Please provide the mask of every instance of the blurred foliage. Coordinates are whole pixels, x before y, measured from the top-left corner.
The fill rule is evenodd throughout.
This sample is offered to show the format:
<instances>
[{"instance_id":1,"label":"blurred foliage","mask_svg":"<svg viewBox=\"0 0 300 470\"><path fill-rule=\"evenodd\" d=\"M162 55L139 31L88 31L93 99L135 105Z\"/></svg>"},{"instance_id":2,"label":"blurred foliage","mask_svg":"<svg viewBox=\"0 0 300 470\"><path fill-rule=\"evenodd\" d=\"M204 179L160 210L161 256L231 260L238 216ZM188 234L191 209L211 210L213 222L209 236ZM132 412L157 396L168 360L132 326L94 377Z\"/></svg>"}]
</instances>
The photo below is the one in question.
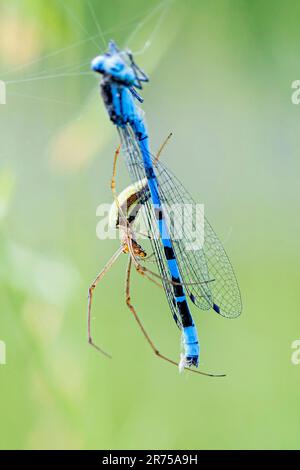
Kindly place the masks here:
<instances>
[{"instance_id":1,"label":"blurred foliage","mask_svg":"<svg viewBox=\"0 0 300 470\"><path fill-rule=\"evenodd\" d=\"M300 367L291 365L291 344L300 334L299 312L297 308L299 245L299 108L291 103L291 82L299 77L299 1L229 0L202 2L195 0L165 2L134 0L123 1L69 0L0 0L0 74L7 86L7 104L0 106L1 132L0 157L0 339L6 343L7 364L0 367L0 448L149 448L160 449L219 448L299 448L300 423L298 393ZM172 129L174 136L162 156L199 202L204 202L206 213L225 245L234 265L242 290L244 313L233 322L193 308L202 347L202 369L228 373L226 379L208 379L190 374L179 375L176 369L154 358L124 303L125 256L121 258L96 291L93 322L98 341L115 356L110 362L86 345L85 309L88 284L118 246L118 241L98 241L95 234L97 205L112 200L109 185L114 150L119 140L99 98L98 78L88 71L90 59L103 50L105 42L112 37L135 52L138 63L150 74L151 80L143 92L154 152ZM162 352L179 358L180 339L162 292L138 276L133 276L133 300L146 326ZM120 164L117 187L121 190L128 180L124 166Z\"/></svg>"}]
</instances>

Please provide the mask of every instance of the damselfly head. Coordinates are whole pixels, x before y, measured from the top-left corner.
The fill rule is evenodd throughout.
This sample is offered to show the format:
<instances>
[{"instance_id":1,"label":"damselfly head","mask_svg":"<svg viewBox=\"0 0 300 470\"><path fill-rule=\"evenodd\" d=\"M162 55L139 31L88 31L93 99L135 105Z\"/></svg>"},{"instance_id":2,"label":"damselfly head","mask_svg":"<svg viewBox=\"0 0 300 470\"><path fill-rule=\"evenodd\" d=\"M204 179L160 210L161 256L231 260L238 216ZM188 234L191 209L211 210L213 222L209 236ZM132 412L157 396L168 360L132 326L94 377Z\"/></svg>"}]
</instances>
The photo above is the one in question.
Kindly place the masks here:
<instances>
[{"instance_id":1,"label":"damselfly head","mask_svg":"<svg viewBox=\"0 0 300 470\"><path fill-rule=\"evenodd\" d=\"M123 84L128 87L135 87L141 89L142 87L141 82L145 82L149 80L145 74L135 63L131 51L120 51L114 42L110 40L107 52L94 58L91 64L91 69L94 71L103 75L110 76L116 81Z\"/></svg>"}]
</instances>

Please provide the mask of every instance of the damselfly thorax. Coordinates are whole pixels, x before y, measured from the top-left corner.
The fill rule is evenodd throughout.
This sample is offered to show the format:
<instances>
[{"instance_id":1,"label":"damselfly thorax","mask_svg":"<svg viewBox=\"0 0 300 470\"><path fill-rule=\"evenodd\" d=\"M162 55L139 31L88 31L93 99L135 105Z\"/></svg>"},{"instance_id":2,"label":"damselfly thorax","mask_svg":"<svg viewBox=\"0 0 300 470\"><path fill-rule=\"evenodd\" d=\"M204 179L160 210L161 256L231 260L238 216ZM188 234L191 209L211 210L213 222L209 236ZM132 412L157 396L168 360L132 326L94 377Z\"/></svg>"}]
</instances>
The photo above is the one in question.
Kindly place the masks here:
<instances>
[{"instance_id":1,"label":"damselfly thorax","mask_svg":"<svg viewBox=\"0 0 300 470\"><path fill-rule=\"evenodd\" d=\"M118 229L123 250L123 252L127 254L132 250L135 256L142 258L147 258L147 253L137 241L137 236L134 229L134 225L140 210L143 206L143 204L149 197L149 193L146 178L125 188L114 201L110 209L109 216L109 224L111 228Z\"/></svg>"}]
</instances>

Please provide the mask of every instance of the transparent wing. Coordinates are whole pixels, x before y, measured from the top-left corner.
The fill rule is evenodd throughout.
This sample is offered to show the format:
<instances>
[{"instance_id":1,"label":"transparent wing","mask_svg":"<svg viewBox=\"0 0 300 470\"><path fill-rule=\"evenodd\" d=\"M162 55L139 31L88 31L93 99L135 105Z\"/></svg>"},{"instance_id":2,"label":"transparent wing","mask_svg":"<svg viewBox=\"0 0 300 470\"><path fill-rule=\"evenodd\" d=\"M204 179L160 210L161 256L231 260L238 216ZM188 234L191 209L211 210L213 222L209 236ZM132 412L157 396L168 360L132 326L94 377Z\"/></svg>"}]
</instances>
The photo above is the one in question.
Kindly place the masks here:
<instances>
[{"instance_id":1,"label":"transparent wing","mask_svg":"<svg viewBox=\"0 0 300 470\"><path fill-rule=\"evenodd\" d=\"M207 220L204 216L203 207L196 204L191 196L175 176L159 161L153 159L154 166L157 177L160 195L169 229L172 234L172 241L183 283L188 294L194 304L201 309L213 308L217 312L223 316L233 318L241 314L242 307L240 293L237 281L230 261L220 241ZM142 159L138 146L133 138L131 129L127 128L123 131L126 136L122 143L125 147L125 158L130 175L134 181L145 177ZM163 265L163 271L160 267L161 275L169 278L161 243L157 238L156 223L153 209L150 200L147 205L147 211L149 217L148 224L150 228L151 236L155 238L154 243L160 247L153 251L160 257ZM167 282L169 292L172 297L172 286Z\"/></svg>"},{"instance_id":2,"label":"transparent wing","mask_svg":"<svg viewBox=\"0 0 300 470\"><path fill-rule=\"evenodd\" d=\"M174 219L178 226L178 236L172 237L173 244L185 288L194 304L202 309L212 308L223 316L233 318L240 315L242 308L241 297L237 281L230 261L221 243L204 214L204 209L202 205L197 205L191 196L176 177L160 162L156 162L155 166L159 187L160 196L170 220Z\"/></svg>"}]
</instances>

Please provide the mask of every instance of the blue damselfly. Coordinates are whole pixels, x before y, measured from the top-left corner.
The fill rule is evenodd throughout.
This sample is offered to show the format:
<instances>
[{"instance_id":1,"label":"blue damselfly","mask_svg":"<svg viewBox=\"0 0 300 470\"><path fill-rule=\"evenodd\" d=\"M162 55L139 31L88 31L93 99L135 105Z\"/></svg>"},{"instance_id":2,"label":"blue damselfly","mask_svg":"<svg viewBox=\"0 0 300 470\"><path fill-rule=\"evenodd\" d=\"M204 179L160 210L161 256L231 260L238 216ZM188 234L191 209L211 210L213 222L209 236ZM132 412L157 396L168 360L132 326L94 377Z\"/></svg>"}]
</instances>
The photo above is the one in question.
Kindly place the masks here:
<instances>
[{"instance_id":1,"label":"blue damselfly","mask_svg":"<svg viewBox=\"0 0 300 470\"><path fill-rule=\"evenodd\" d=\"M115 203L119 211L125 235L121 247L92 285L89 292L89 342L95 346L91 336L90 323L91 295L95 285L121 253L125 251L130 254L127 275L127 300L130 298L129 289L130 270L133 263L139 272L153 281L161 280L174 318L182 333L183 354L179 363L180 369L188 368L199 365L199 347L197 331L187 301L187 295L196 306L202 309L212 309L219 314L231 318L238 316L241 312L241 300L238 285L232 267L223 247L206 218L199 234L203 242L193 250L190 246L190 234L185 230L179 239L172 237L170 226L170 207L186 204L195 205L194 201L178 180L159 160L161 150L156 157L150 153L149 139L143 114L135 102L144 102L136 89L142 89L142 84L149 81L147 75L137 66L130 51L120 51L111 40L107 53L95 58L92 63L92 69L102 75L101 92L110 119L117 127L120 137L122 151L133 185L126 190L143 208L143 214L159 272L159 276L142 264L141 260L147 259L141 246L137 244L134 234L134 225L139 209L130 219L130 211L132 207L131 199L120 200L115 196ZM160 354L145 331L131 303L127 301L129 307L134 313L146 337L157 355L170 362L178 364ZM115 155L112 189L115 195L115 186L114 179L119 148ZM126 202L126 208L121 206Z\"/></svg>"}]
</instances>

